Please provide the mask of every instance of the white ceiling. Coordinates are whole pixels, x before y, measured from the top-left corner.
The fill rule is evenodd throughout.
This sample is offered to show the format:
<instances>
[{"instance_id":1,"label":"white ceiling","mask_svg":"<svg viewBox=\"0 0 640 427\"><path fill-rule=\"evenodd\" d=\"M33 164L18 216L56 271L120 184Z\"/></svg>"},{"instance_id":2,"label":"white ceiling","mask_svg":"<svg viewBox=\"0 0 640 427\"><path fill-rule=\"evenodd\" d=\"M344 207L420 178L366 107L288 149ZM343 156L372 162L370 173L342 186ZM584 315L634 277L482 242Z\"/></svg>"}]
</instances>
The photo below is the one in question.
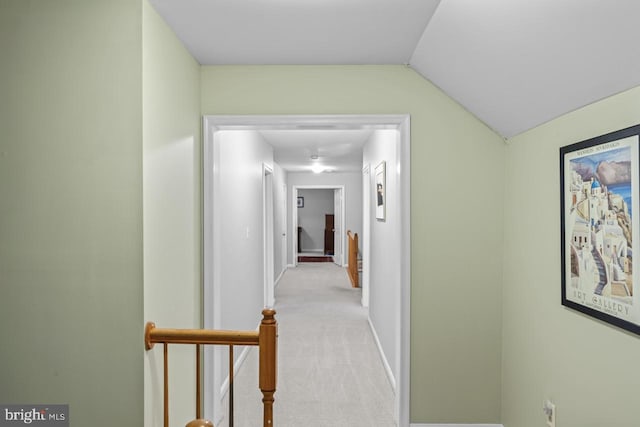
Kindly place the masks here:
<instances>
[{"instance_id":1,"label":"white ceiling","mask_svg":"<svg viewBox=\"0 0 640 427\"><path fill-rule=\"evenodd\" d=\"M408 64L504 137L510 137L585 105L640 84L640 52L637 44L640 0L241 0L150 0L198 61L202 64Z\"/></svg>"},{"instance_id":2,"label":"white ceiling","mask_svg":"<svg viewBox=\"0 0 640 427\"><path fill-rule=\"evenodd\" d=\"M401 64L408 62L437 4L438 0L150 0L198 61L202 64Z\"/></svg>"},{"instance_id":3,"label":"white ceiling","mask_svg":"<svg viewBox=\"0 0 640 427\"><path fill-rule=\"evenodd\" d=\"M274 149L274 160L284 169L290 172L311 172L313 166L321 167L326 172L360 172L362 168L362 160L363 146L375 131L368 129L344 129L340 130L264 130L259 132ZM317 156L317 159L312 159L311 156Z\"/></svg>"}]
</instances>

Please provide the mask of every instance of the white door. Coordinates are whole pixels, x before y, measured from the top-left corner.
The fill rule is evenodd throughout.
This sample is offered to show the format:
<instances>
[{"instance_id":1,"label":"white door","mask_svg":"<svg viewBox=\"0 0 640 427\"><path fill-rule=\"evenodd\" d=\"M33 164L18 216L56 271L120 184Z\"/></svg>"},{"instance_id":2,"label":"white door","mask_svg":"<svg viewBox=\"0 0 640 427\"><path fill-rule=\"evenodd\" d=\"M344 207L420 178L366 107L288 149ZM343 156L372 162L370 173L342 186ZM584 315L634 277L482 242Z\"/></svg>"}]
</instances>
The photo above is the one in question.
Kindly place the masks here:
<instances>
[{"instance_id":1,"label":"white door","mask_svg":"<svg viewBox=\"0 0 640 427\"><path fill-rule=\"evenodd\" d=\"M281 269L281 274L287 267L287 237L286 233L287 225L287 185L283 183L283 196L282 200L283 206L282 205L281 226L282 233L281 238L281 260L282 264Z\"/></svg>"},{"instance_id":2,"label":"white door","mask_svg":"<svg viewBox=\"0 0 640 427\"><path fill-rule=\"evenodd\" d=\"M273 171L270 166L263 164L263 250L264 272L264 307L274 307L274 262L273 258L274 252L274 235L273 200Z\"/></svg>"},{"instance_id":3,"label":"white door","mask_svg":"<svg viewBox=\"0 0 640 427\"><path fill-rule=\"evenodd\" d=\"M340 266L344 265L343 258L343 252L342 243L344 240L344 233L342 221L342 212L343 194L342 189L334 189L334 258L334 262Z\"/></svg>"}]
</instances>

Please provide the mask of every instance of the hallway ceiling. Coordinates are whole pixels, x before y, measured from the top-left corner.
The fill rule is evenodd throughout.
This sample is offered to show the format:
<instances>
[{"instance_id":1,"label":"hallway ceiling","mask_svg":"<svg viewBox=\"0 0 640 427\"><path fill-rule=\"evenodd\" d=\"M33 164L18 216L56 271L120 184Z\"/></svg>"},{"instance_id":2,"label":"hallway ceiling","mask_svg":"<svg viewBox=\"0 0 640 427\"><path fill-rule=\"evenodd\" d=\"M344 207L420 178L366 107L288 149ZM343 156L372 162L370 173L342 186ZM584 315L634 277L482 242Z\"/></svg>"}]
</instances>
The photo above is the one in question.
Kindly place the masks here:
<instances>
[{"instance_id":1,"label":"hallway ceiling","mask_svg":"<svg viewBox=\"0 0 640 427\"><path fill-rule=\"evenodd\" d=\"M325 172L360 172L362 168L362 161L363 147L375 130L368 129L343 129L339 130L264 130L259 132L263 137L274 149L274 160L285 170L291 172L310 172L315 164L323 168ZM311 156L317 156L317 159L312 159Z\"/></svg>"},{"instance_id":2,"label":"hallway ceiling","mask_svg":"<svg viewBox=\"0 0 640 427\"><path fill-rule=\"evenodd\" d=\"M408 64L502 136L508 138L580 107L640 84L640 55L638 51L637 18L640 14L640 0L307 0L150 0L195 58L202 64Z\"/></svg>"}]
</instances>

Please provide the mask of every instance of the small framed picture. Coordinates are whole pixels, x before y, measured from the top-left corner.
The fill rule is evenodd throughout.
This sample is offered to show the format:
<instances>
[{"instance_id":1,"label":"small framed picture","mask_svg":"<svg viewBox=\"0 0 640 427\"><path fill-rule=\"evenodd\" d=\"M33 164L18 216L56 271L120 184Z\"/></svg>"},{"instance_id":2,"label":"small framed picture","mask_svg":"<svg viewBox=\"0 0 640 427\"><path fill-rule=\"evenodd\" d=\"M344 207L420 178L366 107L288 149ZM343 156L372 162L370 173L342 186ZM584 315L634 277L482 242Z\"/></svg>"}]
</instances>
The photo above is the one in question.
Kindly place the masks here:
<instances>
[{"instance_id":1,"label":"small framed picture","mask_svg":"<svg viewBox=\"0 0 640 427\"><path fill-rule=\"evenodd\" d=\"M304 197L300 196L298 196L297 199L297 207L300 208L304 208Z\"/></svg>"},{"instance_id":2,"label":"small framed picture","mask_svg":"<svg viewBox=\"0 0 640 427\"><path fill-rule=\"evenodd\" d=\"M381 221L385 221L386 217L386 162L382 161L375 169L375 181L376 219Z\"/></svg>"}]
</instances>

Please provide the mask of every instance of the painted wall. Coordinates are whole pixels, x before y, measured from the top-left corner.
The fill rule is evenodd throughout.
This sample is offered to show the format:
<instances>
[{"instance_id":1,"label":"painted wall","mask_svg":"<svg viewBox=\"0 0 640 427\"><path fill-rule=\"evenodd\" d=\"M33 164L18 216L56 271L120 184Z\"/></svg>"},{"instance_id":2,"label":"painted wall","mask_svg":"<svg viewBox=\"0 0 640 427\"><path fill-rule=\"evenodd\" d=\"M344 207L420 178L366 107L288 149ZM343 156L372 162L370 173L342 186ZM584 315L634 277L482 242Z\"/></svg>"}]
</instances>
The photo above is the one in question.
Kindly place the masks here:
<instances>
[{"instance_id":1,"label":"painted wall","mask_svg":"<svg viewBox=\"0 0 640 427\"><path fill-rule=\"evenodd\" d=\"M401 232L400 223L397 159L398 132L394 130L377 130L365 146L363 153L363 163L370 166L370 210L365 213L370 219L370 257L369 318L378 338L395 383L399 373L398 358L400 343L397 334L399 323L398 309L400 298L400 238ZM377 195L373 192L376 187L376 168L383 160L386 165L386 212L384 221L376 219Z\"/></svg>"},{"instance_id":2,"label":"painted wall","mask_svg":"<svg viewBox=\"0 0 640 427\"><path fill-rule=\"evenodd\" d=\"M304 208L298 208L298 226L302 227L301 240L299 243L301 251L319 251L324 253L325 214L334 214L334 190L328 189L298 189L298 196L304 197Z\"/></svg>"},{"instance_id":3,"label":"painted wall","mask_svg":"<svg viewBox=\"0 0 640 427\"><path fill-rule=\"evenodd\" d=\"M581 109L511 139L508 146L506 164L504 281L503 422L506 427L536 427L544 424L541 408L543 399L550 399L556 403L558 425L627 427L637 424L640 414L636 397L640 374L635 368L640 348L640 339L618 329L563 307L560 303L560 240L559 147L637 124L640 107L640 87Z\"/></svg>"},{"instance_id":4,"label":"painted wall","mask_svg":"<svg viewBox=\"0 0 640 427\"><path fill-rule=\"evenodd\" d=\"M216 133L216 138L220 138L219 167L220 196L214 202L226 207L221 212L220 247L225 249L222 253L219 272L222 285L222 329L253 330L258 326L264 305L263 292L263 212L262 201L263 163L273 167L273 150L256 131L222 131Z\"/></svg>"},{"instance_id":5,"label":"painted wall","mask_svg":"<svg viewBox=\"0 0 640 427\"><path fill-rule=\"evenodd\" d=\"M287 246L287 236L289 232L287 228L287 172L282 169L278 164L274 162L273 185L274 229L274 280L278 280L286 268L287 264L286 256Z\"/></svg>"},{"instance_id":6,"label":"painted wall","mask_svg":"<svg viewBox=\"0 0 640 427\"><path fill-rule=\"evenodd\" d=\"M143 334L142 157L141 2L128 0L39 2L20 0L0 1L0 92L3 98L0 107L0 338L2 343L0 370L0 403L40 404L69 403L72 425L100 425L138 426L143 424Z\"/></svg>"},{"instance_id":7,"label":"painted wall","mask_svg":"<svg viewBox=\"0 0 640 427\"><path fill-rule=\"evenodd\" d=\"M504 143L502 139L435 87L409 68L401 66L202 66L202 113L207 114L377 114L387 113L411 114L412 255L411 288L411 422L491 423L499 421L501 409L501 342L503 213Z\"/></svg>"},{"instance_id":8,"label":"painted wall","mask_svg":"<svg viewBox=\"0 0 640 427\"><path fill-rule=\"evenodd\" d=\"M155 10L144 0L143 6L143 167L144 269L144 321L154 321L158 327L183 328L202 328L201 291L201 191L200 180L201 162L199 65L185 49ZM169 368L170 400L169 412L171 425L183 425L194 418L195 390L195 351L193 346L170 346ZM156 346L153 350L145 353L145 425L149 427L162 424L163 408L163 346Z\"/></svg>"},{"instance_id":9,"label":"painted wall","mask_svg":"<svg viewBox=\"0 0 640 427\"><path fill-rule=\"evenodd\" d=\"M296 205L295 194L293 194L293 186L304 186L327 185L344 186L345 220L345 230L361 233L362 227L362 178L360 172L328 173L324 173L318 174L303 172L304 173L292 172L288 174L289 195L289 213ZM289 254L289 263L293 265L293 241L289 240L288 244ZM342 247L347 248L346 231L343 237ZM288 216L288 229L291 230L291 215ZM345 264L348 260L345 254ZM298 236L292 236L294 239Z\"/></svg>"}]
</instances>

